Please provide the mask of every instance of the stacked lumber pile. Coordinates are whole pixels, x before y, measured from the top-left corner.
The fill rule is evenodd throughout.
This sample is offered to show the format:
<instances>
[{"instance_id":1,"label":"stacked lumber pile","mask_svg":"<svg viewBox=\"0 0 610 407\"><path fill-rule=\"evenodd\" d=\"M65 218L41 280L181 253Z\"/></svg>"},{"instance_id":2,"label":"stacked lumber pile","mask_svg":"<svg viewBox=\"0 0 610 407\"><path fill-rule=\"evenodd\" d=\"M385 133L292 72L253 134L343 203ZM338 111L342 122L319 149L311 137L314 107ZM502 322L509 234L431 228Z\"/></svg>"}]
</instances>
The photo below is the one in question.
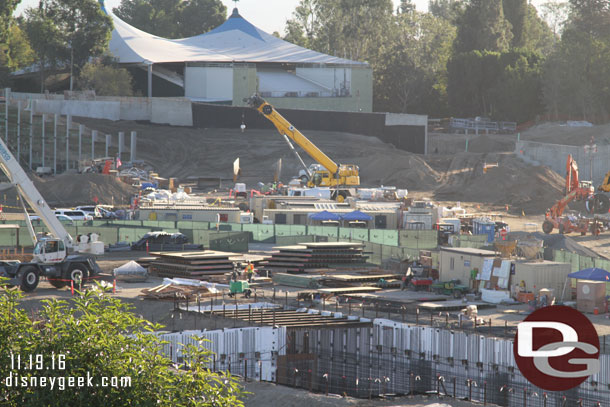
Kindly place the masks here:
<instances>
[{"instance_id":1,"label":"stacked lumber pile","mask_svg":"<svg viewBox=\"0 0 610 407\"><path fill-rule=\"evenodd\" d=\"M273 253L272 257L268 261L264 262L265 268L275 271L296 273L301 272L317 272L321 269L326 269L341 266L361 265L365 262L367 257L363 255L363 244L352 242L320 242L318 243L305 243L298 245L276 247L277 253Z\"/></svg>"},{"instance_id":2,"label":"stacked lumber pile","mask_svg":"<svg viewBox=\"0 0 610 407\"><path fill-rule=\"evenodd\" d=\"M229 258L233 253L204 250L206 251L184 252L156 252L151 254L158 258L151 262L148 268L149 273L159 276L166 277L183 277L202 280L201 279L209 280L212 277L222 276L226 273L230 273L233 269L233 263Z\"/></svg>"},{"instance_id":3,"label":"stacked lumber pile","mask_svg":"<svg viewBox=\"0 0 610 407\"><path fill-rule=\"evenodd\" d=\"M165 300L171 300L178 299L182 300L186 299L190 299L197 296L202 297L212 296L213 295L207 287L203 286L173 285L175 284L164 284L148 289L141 289L141 297L146 299Z\"/></svg>"}]
</instances>

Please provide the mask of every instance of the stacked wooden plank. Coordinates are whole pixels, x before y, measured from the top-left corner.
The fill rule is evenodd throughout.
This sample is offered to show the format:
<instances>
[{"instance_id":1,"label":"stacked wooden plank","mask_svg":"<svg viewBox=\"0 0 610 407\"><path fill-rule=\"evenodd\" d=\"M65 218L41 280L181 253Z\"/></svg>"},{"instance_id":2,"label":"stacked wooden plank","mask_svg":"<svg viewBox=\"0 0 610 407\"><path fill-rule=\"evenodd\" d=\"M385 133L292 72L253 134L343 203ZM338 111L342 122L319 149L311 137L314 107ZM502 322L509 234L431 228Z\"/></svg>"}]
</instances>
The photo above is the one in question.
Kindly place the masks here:
<instances>
[{"instance_id":1,"label":"stacked wooden plank","mask_svg":"<svg viewBox=\"0 0 610 407\"><path fill-rule=\"evenodd\" d=\"M210 277L217 277L233 271L233 263L229 258L233 253L204 250L206 251L184 252L156 252L151 254L158 258L151 262L149 266L148 271L152 274L164 277L183 277L197 279L210 279Z\"/></svg>"},{"instance_id":2,"label":"stacked wooden plank","mask_svg":"<svg viewBox=\"0 0 610 407\"><path fill-rule=\"evenodd\" d=\"M321 269L326 269L341 266L362 265L366 260L366 256L363 256L363 244L351 242L323 242L318 243L304 243L299 245L287 246L281 246L274 248L277 250L268 261L264 262L264 267L273 271L288 272L315 272Z\"/></svg>"}]
</instances>

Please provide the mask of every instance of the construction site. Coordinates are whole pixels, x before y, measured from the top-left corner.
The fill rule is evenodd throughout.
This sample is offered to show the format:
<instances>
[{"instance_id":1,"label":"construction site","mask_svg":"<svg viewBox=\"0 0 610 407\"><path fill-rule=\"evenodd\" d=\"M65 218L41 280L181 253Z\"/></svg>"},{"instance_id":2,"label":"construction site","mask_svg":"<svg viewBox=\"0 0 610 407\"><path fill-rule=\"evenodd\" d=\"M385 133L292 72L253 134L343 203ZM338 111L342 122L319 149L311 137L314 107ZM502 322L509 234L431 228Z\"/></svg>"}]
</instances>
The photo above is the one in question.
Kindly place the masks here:
<instances>
[{"instance_id":1,"label":"construction site","mask_svg":"<svg viewBox=\"0 0 610 407\"><path fill-rule=\"evenodd\" d=\"M610 126L584 122L494 123L477 120L429 120L428 116L369 112L359 107L338 112L276 105L277 95L256 90L231 106L186 98L151 97L95 98L77 92L55 95L4 91L0 100L0 233L1 275L25 294L20 306L35 312L47 298L67 299L101 284L108 294L133 305L133 313L165 328L153 334L166 341L162 352L178 366L184 363L183 346L197 344L214 352L207 368L238 375L251 395L244 401L247 406L273 405L279 396L287 399L287 405L411 405L440 402L452 405L488 404L514 406L610 405L610 330L608 300L610 293ZM515 365L513 350L517 325L535 310L552 305L568 306L585 314L598 332L600 370L569 391L546 392L528 381Z\"/></svg>"}]
</instances>

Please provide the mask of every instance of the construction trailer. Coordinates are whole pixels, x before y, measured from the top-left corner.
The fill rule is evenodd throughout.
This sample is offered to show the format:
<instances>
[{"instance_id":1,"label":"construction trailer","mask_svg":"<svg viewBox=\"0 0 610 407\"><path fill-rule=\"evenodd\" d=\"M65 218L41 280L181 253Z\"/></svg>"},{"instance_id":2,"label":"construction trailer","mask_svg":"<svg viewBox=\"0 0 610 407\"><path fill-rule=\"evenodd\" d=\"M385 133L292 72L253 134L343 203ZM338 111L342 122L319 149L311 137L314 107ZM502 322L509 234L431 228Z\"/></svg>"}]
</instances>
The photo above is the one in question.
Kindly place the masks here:
<instances>
[{"instance_id":1,"label":"construction trailer","mask_svg":"<svg viewBox=\"0 0 610 407\"><path fill-rule=\"evenodd\" d=\"M515 274L510 276L510 281L511 287L524 281L526 290L533 292L536 296L539 290L544 288L554 290L554 296L558 299L560 299L564 285L568 279L567 275L571 272L571 264L549 261L541 261L535 262L524 260L518 260L514 262L515 264ZM570 300L571 288L568 287L564 300Z\"/></svg>"},{"instance_id":2,"label":"construction trailer","mask_svg":"<svg viewBox=\"0 0 610 407\"><path fill-rule=\"evenodd\" d=\"M423 229L432 229L433 225L437 223L438 217L438 209L425 201L414 201L408 209L409 210L403 212L402 217L402 229L415 229L415 227L409 227L410 225L423 223Z\"/></svg>"},{"instance_id":3,"label":"construction trailer","mask_svg":"<svg viewBox=\"0 0 610 407\"><path fill-rule=\"evenodd\" d=\"M240 217L242 212L239 208L190 205L159 203L154 203L138 209L135 214L135 220L142 220L173 221L191 221L214 222L240 223Z\"/></svg>"},{"instance_id":4,"label":"construction trailer","mask_svg":"<svg viewBox=\"0 0 610 407\"><path fill-rule=\"evenodd\" d=\"M439 279L443 281L460 280L461 284L469 285L471 277L471 271L476 269L478 271L482 270L484 260L487 258L496 258L496 252L488 250L469 248L440 247L439 266Z\"/></svg>"},{"instance_id":5,"label":"construction trailer","mask_svg":"<svg viewBox=\"0 0 610 407\"><path fill-rule=\"evenodd\" d=\"M312 221L308 215L314 213L321 212L325 209L296 208L292 207L286 208L282 207L277 209L263 209L263 218L271 220L273 224L290 225L313 225L317 226L324 225L323 221ZM374 209L371 208L367 209L357 209L373 218L373 219L367 222L366 227L373 229L398 229L399 225L400 213L399 209L390 209L384 208ZM328 211L340 215L344 215L354 211L356 208L337 208L335 209L328 209ZM343 221L337 221L337 224L330 224L330 226L342 226L349 227L348 223L343 224Z\"/></svg>"},{"instance_id":6,"label":"construction trailer","mask_svg":"<svg viewBox=\"0 0 610 407\"><path fill-rule=\"evenodd\" d=\"M273 209L291 207L309 208L311 211L315 211L318 204L331 205L329 206L324 206L325 209L332 208L348 208L350 207L348 203L338 203L335 201L312 196L296 196L274 195L254 195L249 202L249 208L259 222L262 222L263 216L263 211L266 209Z\"/></svg>"}]
</instances>

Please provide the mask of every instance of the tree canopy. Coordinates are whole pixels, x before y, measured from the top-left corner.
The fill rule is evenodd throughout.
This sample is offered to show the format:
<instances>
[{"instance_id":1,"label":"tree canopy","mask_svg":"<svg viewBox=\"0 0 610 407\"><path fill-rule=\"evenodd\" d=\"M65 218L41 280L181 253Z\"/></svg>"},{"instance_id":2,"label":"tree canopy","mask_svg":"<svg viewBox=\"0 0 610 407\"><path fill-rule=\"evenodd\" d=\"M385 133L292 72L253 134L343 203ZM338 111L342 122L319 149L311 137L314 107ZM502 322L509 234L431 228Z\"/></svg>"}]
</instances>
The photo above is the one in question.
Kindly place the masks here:
<instances>
[{"instance_id":1,"label":"tree canopy","mask_svg":"<svg viewBox=\"0 0 610 407\"><path fill-rule=\"evenodd\" d=\"M220 0L121 0L119 7L112 10L118 17L137 28L146 32L165 38L183 38L197 35L207 32L223 23L226 19L227 10Z\"/></svg>"},{"instance_id":2,"label":"tree canopy","mask_svg":"<svg viewBox=\"0 0 610 407\"><path fill-rule=\"evenodd\" d=\"M32 407L67 406L190 406L243 406L242 398L244 394L234 378L229 375L213 373L204 367L210 352L193 346L185 348L185 364L180 369L161 353L161 341L149 332L162 329L160 325L152 324L132 314L130 306L115 298L92 291L67 301L47 300L37 313L29 313L19 307L20 292L2 289L0 294L0 353L5 360L0 365L0 375L4 378L11 377L31 383L32 378L49 377L46 386L39 385L26 387L4 384L2 397L4 407L28 406ZM83 380L83 386L68 387L67 377L92 377L90 381ZM55 385L51 389L51 379Z\"/></svg>"}]
</instances>

